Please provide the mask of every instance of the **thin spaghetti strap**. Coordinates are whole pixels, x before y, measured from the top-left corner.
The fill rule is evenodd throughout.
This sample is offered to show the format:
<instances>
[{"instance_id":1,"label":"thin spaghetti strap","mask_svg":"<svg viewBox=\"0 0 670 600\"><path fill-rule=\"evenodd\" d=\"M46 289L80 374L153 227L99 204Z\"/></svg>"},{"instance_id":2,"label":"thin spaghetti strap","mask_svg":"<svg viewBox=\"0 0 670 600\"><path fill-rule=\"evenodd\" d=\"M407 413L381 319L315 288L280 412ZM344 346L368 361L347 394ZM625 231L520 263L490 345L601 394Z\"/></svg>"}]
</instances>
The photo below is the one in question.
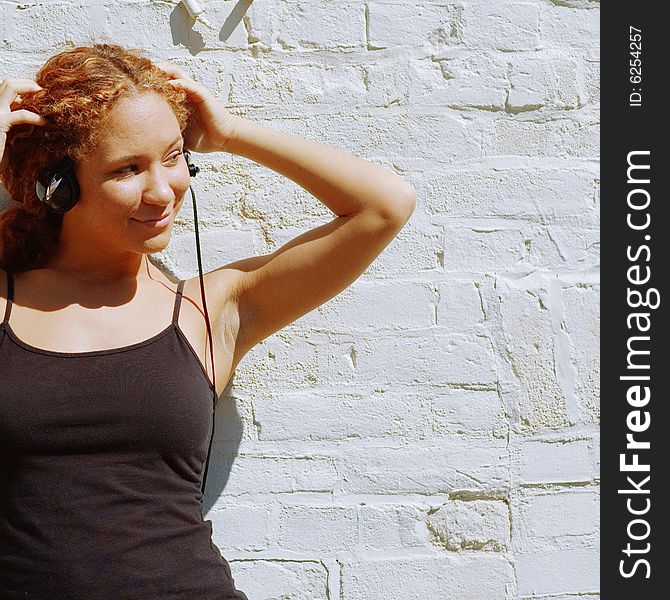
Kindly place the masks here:
<instances>
[{"instance_id":1,"label":"thin spaghetti strap","mask_svg":"<svg viewBox=\"0 0 670 600\"><path fill-rule=\"evenodd\" d=\"M185 280L180 280L179 282L175 299L172 321L174 325L178 325L178 318L180 307L183 290Z\"/></svg>"},{"instance_id":2,"label":"thin spaghetti strap","mask_svg":"<svg viewBox=\"0 0 670 600\"><path fill-rule=\"evenodd\" d=\"M7 300L5 313L4 318L2 322L4 324L8 322L11 311L12 304L14 292L14 285L13 276L11 271L7 270Z\"/></svg>"}]
</instances>

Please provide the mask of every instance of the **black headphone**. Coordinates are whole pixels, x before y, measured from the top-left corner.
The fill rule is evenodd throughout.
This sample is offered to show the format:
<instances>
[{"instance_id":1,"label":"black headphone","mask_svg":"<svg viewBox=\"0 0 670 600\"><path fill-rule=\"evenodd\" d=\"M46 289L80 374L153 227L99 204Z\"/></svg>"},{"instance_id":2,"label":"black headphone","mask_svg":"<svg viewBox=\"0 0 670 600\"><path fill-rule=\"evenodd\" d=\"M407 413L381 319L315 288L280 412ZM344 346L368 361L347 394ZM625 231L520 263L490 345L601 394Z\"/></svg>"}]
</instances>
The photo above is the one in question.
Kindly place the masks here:
<instances>
[{"instance_id":1,"label":"black headphone","mask_svg":"<svg viewBox=\"0 0 670 600\"><path fill-rule=\"evenodd\" d=\"M35 189L38 197L46 207L49 212L58 213L64 213L73 208L79 199L80 190L74 171L75 162L68 156L57 167L47 167L40 170L37 176ZM210 438L206 461L204 466L201 490L204 500L204 494L214 432L215 416L215 411L217 400L213 348L210 322L205 297L200 248L196 201L193 189L189 186L193 202L193 208L195 224L196 246L202 299L210 345L210 352L212 364L214 393L212 415L212 433ZM201 169L191 162L190 152L184 147L183 153L188 166L190 176L194 177Z\"/></svg>"}]
</instances>

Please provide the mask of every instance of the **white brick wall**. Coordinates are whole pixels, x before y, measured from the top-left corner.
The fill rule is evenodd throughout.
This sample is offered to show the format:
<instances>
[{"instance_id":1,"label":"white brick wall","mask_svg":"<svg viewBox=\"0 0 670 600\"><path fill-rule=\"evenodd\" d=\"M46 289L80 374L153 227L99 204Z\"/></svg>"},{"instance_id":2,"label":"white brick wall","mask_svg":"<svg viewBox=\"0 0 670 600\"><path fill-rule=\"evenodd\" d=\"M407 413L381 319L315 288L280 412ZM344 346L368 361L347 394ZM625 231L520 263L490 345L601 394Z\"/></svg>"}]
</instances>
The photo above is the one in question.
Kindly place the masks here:
<instances>
[{"instance_id":1,"label":"white brick wall","mask_svg":"<svg viewBox=\"0 0 670 600\"><path fill-rule=\"evenodd\" d=\"M417 188L418 206L408 225L359 280L339 296L261 343L241 362L228 397L219 404L206 509L217 544L230 562L237 585L253 600L392 600L510 600L537 598L595 600L598 595L599 256L599 0L340 1L336 2L199 0L213 28L191 21L177 2L129 0L56 0L48 2L1 0L0 5L0 75L26 78L53 52L97 38L146 49L156 60L171 59L208 86L236 113L272 127L328 143L395 170ZM330 212L293 182L237 156L215 154L195 157L203 169L196 182L205 269L273 249L328 218ZM190 199L162 260L181 277L197 272Z\"/></svg>"}]
</instances>

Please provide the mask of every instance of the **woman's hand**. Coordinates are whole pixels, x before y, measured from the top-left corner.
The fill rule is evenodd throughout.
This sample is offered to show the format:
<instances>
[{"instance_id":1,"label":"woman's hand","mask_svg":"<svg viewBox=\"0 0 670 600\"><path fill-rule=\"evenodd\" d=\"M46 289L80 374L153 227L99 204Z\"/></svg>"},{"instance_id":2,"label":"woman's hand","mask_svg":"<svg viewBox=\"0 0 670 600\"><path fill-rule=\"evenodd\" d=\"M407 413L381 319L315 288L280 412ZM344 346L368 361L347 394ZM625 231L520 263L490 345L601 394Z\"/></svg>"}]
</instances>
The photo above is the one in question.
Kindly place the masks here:
<instances>
[{"instance_id":1,"label":"woman's hand","mask_svg":"<svg viewBox=\"0 0 670 600\"><path fill-rule=\"evenodd\" d=\"M21 102L19 94L29 92L43 90L34 80L16 78L0 80L0 180L7 166L9 158L5 151L7 133L12 126L20 124L46 125L49 121L45 118L37 114L24 109L16 109Z\"/></svg>"},{"instance_id":2,"label":"woman's hand","mask_svg":"<svg viewBox=\"0 0 670 600\"><path fill-rule=\"evenodd\" d=\"M188 125L184 133L184 142L187 149L201 153L206 153L220 151L226 151L226 144L235 136L235 121L238 117L230 113L218 99L203 85L190 78L186 72L164 60L156 65L163 71L171 76L170 84L184 90L194 109L194 119Z\"/></svg>"}]
</instances>

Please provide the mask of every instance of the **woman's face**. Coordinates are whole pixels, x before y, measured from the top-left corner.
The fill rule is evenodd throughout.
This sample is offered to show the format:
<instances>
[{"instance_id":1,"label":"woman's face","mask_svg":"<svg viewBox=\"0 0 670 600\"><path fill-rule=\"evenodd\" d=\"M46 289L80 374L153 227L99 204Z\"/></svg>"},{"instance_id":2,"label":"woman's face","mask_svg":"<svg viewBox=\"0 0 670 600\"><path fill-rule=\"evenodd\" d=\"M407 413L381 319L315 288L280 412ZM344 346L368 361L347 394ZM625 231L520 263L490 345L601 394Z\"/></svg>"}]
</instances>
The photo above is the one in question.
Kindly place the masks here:
<instances>
[{"instance_id":1,"label":"woman's face","mask_svg":"<svg viewBox=\"0 0 670 600\"><path fill-rule=\"evenodd\" d=\"M168 103L154 93L135 98L122 98L110 112L105 132L95 150L78 162L75 171L80 188L80 199L70 213L76 217L77 226L85 227L88 234L94 233L99 243L113 246L122 251L149 253L160 251L168 244L174 218L180 209L190 182L188 167L182 152L183 141L178 122ZM170 214L165 224L153 224L143 222Z\"/></svg>"}]
</instances>

